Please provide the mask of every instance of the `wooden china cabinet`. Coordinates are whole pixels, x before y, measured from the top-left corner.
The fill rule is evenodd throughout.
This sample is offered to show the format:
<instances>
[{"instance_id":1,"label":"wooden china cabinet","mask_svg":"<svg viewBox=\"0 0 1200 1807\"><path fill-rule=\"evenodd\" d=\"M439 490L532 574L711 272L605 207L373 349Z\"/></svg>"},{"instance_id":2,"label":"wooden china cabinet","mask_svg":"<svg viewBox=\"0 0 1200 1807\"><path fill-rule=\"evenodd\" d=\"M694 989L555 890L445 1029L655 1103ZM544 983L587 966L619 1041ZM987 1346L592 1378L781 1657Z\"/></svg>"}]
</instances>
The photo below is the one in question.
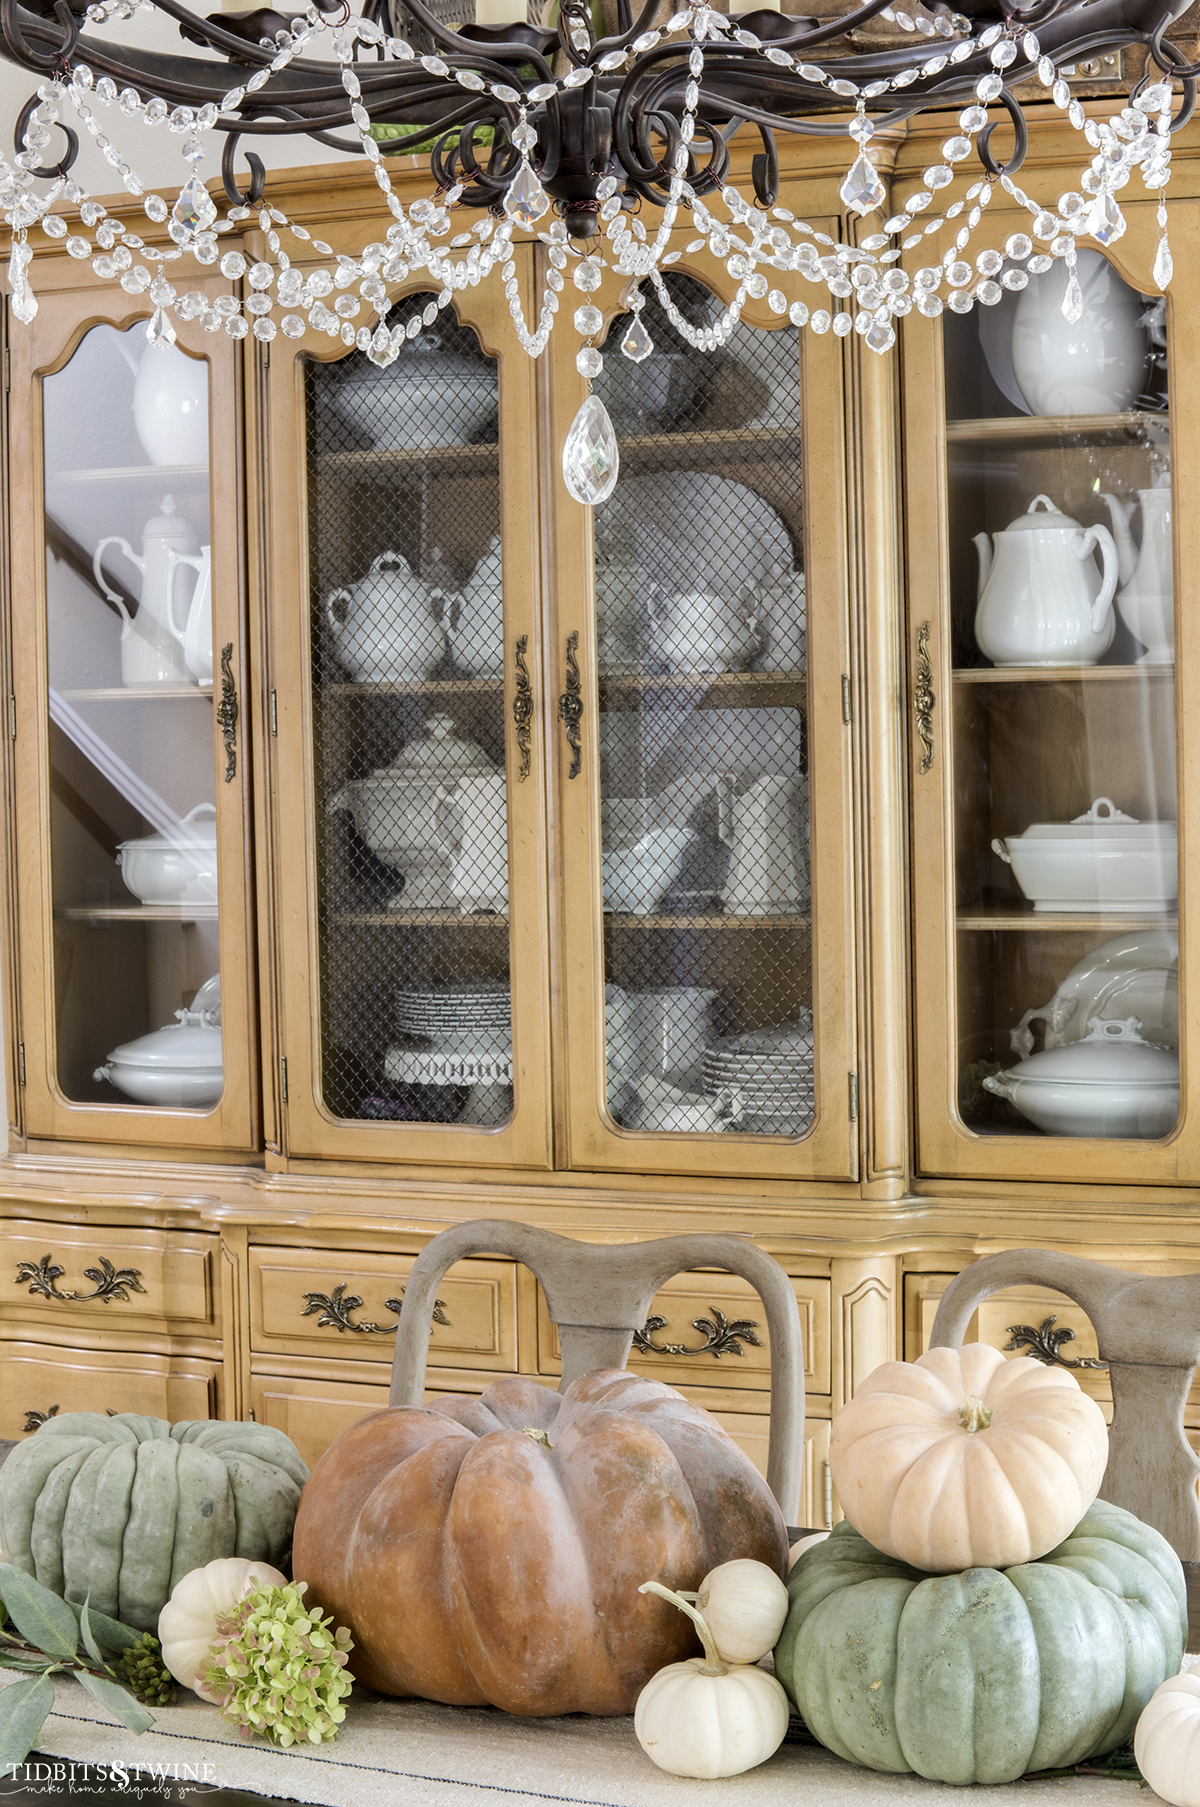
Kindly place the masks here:
<instances>
[{"instance_id":1,"label":"wooden china cabinet","mask_svg":"<svg viewBox=\"0 0 1200 1807\"><path fill-rule=\"evenodd\" d=\"M1051 1245L1162 1273L1196 1266L1200 1164L1186 1086L1187 834L1180 830L1180 900L1138 913L1035 911L991 847L1037 823L1069 823L1102 796L1139 821L1184 822L1197 710L1190 707L1200 434L1181 401L1197 389L1196 131L1176 148L1172 194L1175 276L1165 308L1153 308L1154 202L1122 197L1130 230L1105 254L1153 352L1129 408L1090 416L1028 412L1009 357L1017 288L997 308L905 321L894 357L790 322L791 302L821 303L798 275L752 305L720 355L693 354L653 296L640 316L654 349L635 364L618 347L637 322L616 284L583 294L551 233L520 245L512 277L530 319L545 281L560 286L560 324L543 358L526 358L496 283L462 288L443 312L419 278L387 292L412 341L386 370L301 320L266 344L182 325L173 348L146 344L148 306L49 245L37 247L38 318L8 331L6 987L11 1150L0 1166L0 1436L18 1436L54 1408L267 1418L313 1457L354 1418L385 1402L393 1332L410 1263L431 1234L463 1218L505 1216L604 1242L708 1228L754 1237L792 1276L804 1323L809 1417L803 1519L836 1517L825 1464L830 1416L878 1361L920 1350L948 1277L988 1248ZM1146 666L1125 624L1096 664L998 668L975 643L974 538L1004 532L1038 493L1086 528L1171 483L1177 660ZM1126 997L1183 1059L1178 1122L1149 1140L1045 1133L982 1083L1061 1036L1046 1014L1065 995L1110 1019ZM770 1353L755 1297L733 1276L695 1272L669 1284L635 1345L634 1364L708 1406L765 1466ZM448 1274L430 1348L431 1391L480 1390L500 1374L556 1374L557 1336L529 1272L481 1255ZM603 313L601 395L618 431L622 477L610 502L590 511L566 493L560 447L585 393L571 316L586 301ZM289 172L271 197L331 248L353 253L387 224L369 171ZM836 237L869 231L838 212L846 140L790 149L779 202ZM684 226L667 280L671 308L712 320L736 284ZM208 451L154 441L145 412L167 380L192 384L208 412ZM1056 1313L1087 1354L1090 1328L1075 1308L1035 1289L988 1303L978 1331L992 1341ZM952 123L930 117L885 140L880 168L899 208ZM1081 141L1053 116L1035 130L1024 179L1054 197L1075 180ZM997 190L986 244L1022 232L1028 218ZM212 684L194 629L211 572ZM255 222L222 245L255 260Z\"/></svg>"}]
</instances>

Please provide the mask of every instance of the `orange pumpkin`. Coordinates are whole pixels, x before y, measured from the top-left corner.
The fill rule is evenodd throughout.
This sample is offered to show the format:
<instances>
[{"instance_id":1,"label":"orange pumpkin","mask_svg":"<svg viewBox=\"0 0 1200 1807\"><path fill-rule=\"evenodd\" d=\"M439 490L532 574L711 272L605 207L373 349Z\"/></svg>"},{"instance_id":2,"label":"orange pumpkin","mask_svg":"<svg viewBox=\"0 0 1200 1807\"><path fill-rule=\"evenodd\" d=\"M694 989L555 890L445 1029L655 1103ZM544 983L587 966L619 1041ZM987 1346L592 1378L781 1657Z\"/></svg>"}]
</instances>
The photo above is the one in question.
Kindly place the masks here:
<instances>
[{"instance_id":1,"label":"orange pumpkin","mask_svg":"<svg viewBox=\"0 0 1200 1807\"><path fill-rule=\"evenodd\" d=\"M637 1588L647 1579L694 1591L710 1568L735 1557L752 1557L785 1574L788 1545L780 1512L763 1479L714 1418L667 1386L615 1369L586 1374L559 1395L522 1378L501 1379L477 1398L448 1397L436 1405L383 1410L352 1425L323 1454L303 1492L294 1535L293 1574L308 1583L308 1599L351 1628L355 1646L350 1665L362 1681L386 1693L464 1705L490 1704L526 1716L629 1713L650 1675L690 1653L694 1639L685 1617Z\"/></svg>"}]
</instances>

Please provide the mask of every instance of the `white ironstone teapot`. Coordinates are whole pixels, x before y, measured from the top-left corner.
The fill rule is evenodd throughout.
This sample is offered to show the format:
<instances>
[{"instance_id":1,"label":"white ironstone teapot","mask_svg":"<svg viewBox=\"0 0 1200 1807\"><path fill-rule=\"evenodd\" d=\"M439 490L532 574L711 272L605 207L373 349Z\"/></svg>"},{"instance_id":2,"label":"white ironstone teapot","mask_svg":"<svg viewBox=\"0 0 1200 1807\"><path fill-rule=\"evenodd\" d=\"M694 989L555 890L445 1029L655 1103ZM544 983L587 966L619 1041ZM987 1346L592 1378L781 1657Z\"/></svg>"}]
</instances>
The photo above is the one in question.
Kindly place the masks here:
<instances>
[{"instance_id":1,"label":"white ironstone teapot","mask_svg":"<svg viewBox=\"0 0 1200 1807\"><path fill-rule=\"evenodd\" d=\"M983 532L973 539L981 561L975 636L980 649L996 666L1073 666L1093 664L1109 649L1116 627L1112 604L1118 578L1118 557L1111 533L1100 525L1083 530L1077 521L1059 512L1047 495L1037 495L1023 515L992 537ZM1103 573L1097 568L1093 553L1099 547L1103 560Z\"/></svg>"},{"instance_id":2,"label":"white ironstone teapot","mask_svg":"<svg viewBox=\"0 0 1200 1807\"><path fill-rule=\"evenodd\" d=\"M362 682L400 682L426 679L446 655L447 644L444 626L434 617L431 593L400 554L388 551L378 555L357 585L334 591L326 602L326 614L339 659L355 679Z\"/></svg>"}]
</instances>

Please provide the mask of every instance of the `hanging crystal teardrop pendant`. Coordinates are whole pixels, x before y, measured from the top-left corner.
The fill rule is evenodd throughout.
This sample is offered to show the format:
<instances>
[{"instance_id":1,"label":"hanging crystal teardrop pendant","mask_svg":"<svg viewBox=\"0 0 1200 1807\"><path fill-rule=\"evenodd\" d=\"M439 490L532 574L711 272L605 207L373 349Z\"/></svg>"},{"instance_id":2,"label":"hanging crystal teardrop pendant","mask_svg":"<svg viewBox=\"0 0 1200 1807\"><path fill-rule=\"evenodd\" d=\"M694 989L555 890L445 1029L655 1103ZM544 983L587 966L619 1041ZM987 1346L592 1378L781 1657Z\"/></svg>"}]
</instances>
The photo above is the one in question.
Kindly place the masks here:
<instances>
[{"instance_id":1,"label":"hanging crystal teardrop pendant","mask_svg":"<svg viewBox=\"0 0 1200 1807\"><path fill-rule=\"evenodd\" d=\"M381 324L375 331L366 353L368 360L378 368L386 368L399 356L398 347L393 344L391 335L386 327Z\"/></svg>"},{"instance_id":2,"label":"hanging crystal teardrop pendant","mask_svg":"<svg viewBox=\"0 0 1200 1807\"><path fill-rule=\"evenodd\" d=\"M507 215L517 224L530 229L544 214L549 206L549 198L538 177L528 162L523 161L519 172L505 193L504 208Z\"/></svg>"},{"instance_id":3,"label":"hanging crystal teardrop pendant","mask_svg":"<svg viewBox=\"0 0 1200 1807\"><path fill-rule=\"evenodd\" d=\"M567 489L574 499L585 505L596 505L607 500L616 484L619 468L619 451L615 432L606 409L598 397L590 394L579 410L568 432L563 449L563 476Z\"/></svg>"},{"instance_id":4,"label":"hanging crystal teardrop pendant","mask_svg":"<svg viewBox=\"0 0 1200 1807\"><path fill-rule=\"evenodd\" d=\"M163 307L157 306L148 325L146 336L150 346L169 346L176 342L177 334Z\"/></svg>"},{"instance_id":5,"label":"hanging crystal teardrop pendant","mask_svg":"<svg viewBox=\"0 0 1200 1807\"><path fill-rule=\"evenodd\" d=\"M1102 190L1096 197L1089 214L1087 228L1090 235L1103 245L1111 244L1126 231L1126 219L1111 193Z\"/></svg>"},{"instance_id":6,"label":"hanging crystal teardrop pendant","mask_svg":"<svg viewBox=\"0 0 1200 1807\"><path fill-rule=\"evenodd\" d=\"M863 216L880 206L886 195L886 190L876 169L864 153L862 151L850 169L839 191L841 199L845 205Z\"/></svg>"},{"instance_id":7,"label":"hanging crystal teardrop pendant","mask_svg":"<svg viewBox=\"0 0 1200 1807\"><path fill-rule=\"evenodd\" d=\"M11 309L16 318L23 324L30 324L38 312L38 301L32 290L23 280L20 285L12 287L11 296Z\"/></svg>"},{"instance_id":8,"label":"hanging crystal teardrop pendant","mask_svg":"<svg viewBox=\"0 0 1200 1807\"><path fill-rule=\"evenodd\" d=\"M653 342L641 319L640 313L635 313L628 329L620 344L620 349L624 356L637 364L653 353Z\"/></svg>"},{"instance_id":9,"label":"hanging crystal teardrop pendant","mask_svg":"<svg viewBox=\"0 0 1200 1807\"><path fill-rule=\"evenodd\" d=\"M8 265L8 279L10 287L12 312L22 324L29 324L38 312L38 303L36 297L26 281L26 273L32 261L33 253L22 234L13 242Z\"/></svg>"},{"instance_id":10,"label":"hanging crystal teardrop pendant","mask_svg":"<svg viewBox=\"0 0 1200 1807\"><path fill-rule=\"evenodd\" d=\"M1064 318L1072 325L1077 324L1083 313L1083 295L1074 266L1072 264L1069 279L1063 299L1061 309Z\"/></svg>"},{"instance_id":11,"label":"hanging crystal teardrop pendant","mask_svg":"<svg viewBox=\"0 0 1200 1807\"><path fill-rule=\"evenodd\" d=\"M217 219L217 211L205 186L198 175L194 175L184 184L172 209L172 219L180 226L191 232L205 232Z\"/></svg>"},{"instance_id":12,"label":"hanging crystal teardrop pendant","mask_svg":"<svg viewBox=\"0 0 1200 1807\"><path fill-rule=\"evenodd\" d=\"M1160 291L1166 291L1173 274L1173 261L1165 231L1159 240L1153 266L1153 277Z\"/></svg>"}]
</instances>

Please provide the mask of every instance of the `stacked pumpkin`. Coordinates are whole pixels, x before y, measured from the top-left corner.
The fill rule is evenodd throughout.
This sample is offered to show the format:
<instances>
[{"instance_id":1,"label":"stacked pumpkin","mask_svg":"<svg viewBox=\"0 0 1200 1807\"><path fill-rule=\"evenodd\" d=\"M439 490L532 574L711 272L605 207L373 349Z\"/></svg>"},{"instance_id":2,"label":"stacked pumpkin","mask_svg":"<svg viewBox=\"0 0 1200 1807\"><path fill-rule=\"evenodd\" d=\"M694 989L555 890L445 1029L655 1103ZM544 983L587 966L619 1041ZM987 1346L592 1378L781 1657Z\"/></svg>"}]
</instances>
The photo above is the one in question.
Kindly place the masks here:
<instances>
[{"instance_id":1,"label":"stacked pumpkin","mask_svg":"<svg viewBox=\"0 0 1200 1807\"><path fill-rule=\"evenodd\" d=\"M1032 1771L1064 1767L1127 1744L1154 1689L1178 1671L1188 1630L1183 1567L1163 1536L1125 1511L1096 1499L1107 1461L1107 1431L1101 1412L1068 1371L970 1345L930 1351L913 1364L889 1363L874 1371L834 1422L829 1463L846 1519L795 1563L789 1583L791 1605L775 1654L775 1672L819 1742L845 1758L868 1767L958 1784L1007 1782Z\"/></svg>"}]
</instances>

